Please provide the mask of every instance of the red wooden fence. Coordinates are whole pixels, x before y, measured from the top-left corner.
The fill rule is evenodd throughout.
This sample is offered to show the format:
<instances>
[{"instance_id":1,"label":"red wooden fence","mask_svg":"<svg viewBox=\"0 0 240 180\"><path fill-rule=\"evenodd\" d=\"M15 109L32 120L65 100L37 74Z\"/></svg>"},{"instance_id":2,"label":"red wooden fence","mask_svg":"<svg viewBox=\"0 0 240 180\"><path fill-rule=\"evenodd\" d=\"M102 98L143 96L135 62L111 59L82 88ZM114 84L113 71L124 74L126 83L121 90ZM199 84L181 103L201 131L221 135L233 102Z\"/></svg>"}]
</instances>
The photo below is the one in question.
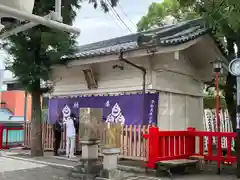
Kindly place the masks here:
<instances>
[{"instance_id":1,"label":"red wooden fence","mask_svg":"<svg viewBox=\"0 0 240 180\"><path fill-rule=\"evenodd\" d=\"M4 127L4 125L0 124L0 149L7 149L11 147L11 148L16 147L23 146L23 142L20 142L19 139L13 140L15 141L10 143L12 144L9 144L9 135L10 133L8 132L15 131L24 130L24 127ZM4 137L4 129L5 131L5 140Z\"/></svg>"},{"instance_id":2,"label":"red wooden fence","mask_svg":"<svg viewBox=\"0 0 240 180\"><path fill-rule=\"evenodd\" d=\"M232 163L236 162L236 157L232 155L232 142L236 136L236 134L232 132L213 132L197 131L193 128L189 128L184 131L162 131L155 127L151 127L148 134L144 134L144 138L148 139L149 148L147 157L148 161L146 166L150 168L155 168L156 163L159 161L181 159L186 159L192 156L202 156L204 160L209 161L216 161L220 170L221 163ZM222 153L222 149L221 142L223 137L227 139L227 150L226 148L227 153L225 155ZM217 140L216 148L217 152L213 152L214 146L213 141L212 141L215 136ZM208 138L208 143L206 152L204 150L204 138Z\"/></svg>"}]
</instances>

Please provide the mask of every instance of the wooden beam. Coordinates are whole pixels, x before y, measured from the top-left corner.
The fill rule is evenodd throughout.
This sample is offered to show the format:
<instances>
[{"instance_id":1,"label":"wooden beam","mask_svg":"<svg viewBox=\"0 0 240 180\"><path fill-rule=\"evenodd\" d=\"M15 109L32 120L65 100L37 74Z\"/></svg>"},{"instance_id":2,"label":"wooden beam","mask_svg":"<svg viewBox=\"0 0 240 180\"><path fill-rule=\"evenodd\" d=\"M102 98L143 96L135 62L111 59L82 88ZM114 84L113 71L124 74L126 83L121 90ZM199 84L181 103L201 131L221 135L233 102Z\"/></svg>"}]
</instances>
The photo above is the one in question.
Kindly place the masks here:
<instances>
[{"instance_id":1,"label":"wooden beam","mask_svg":"<svg viewBox=\"0 0 240 180\"><path fill-rule=\"evenodd\" d=\"M97 89L98 87L97 81L94 73L92 69L90 68L86 69L83 70L83 71L85 78L88 88L89 89Z\"/></svg>"}]
</instances>

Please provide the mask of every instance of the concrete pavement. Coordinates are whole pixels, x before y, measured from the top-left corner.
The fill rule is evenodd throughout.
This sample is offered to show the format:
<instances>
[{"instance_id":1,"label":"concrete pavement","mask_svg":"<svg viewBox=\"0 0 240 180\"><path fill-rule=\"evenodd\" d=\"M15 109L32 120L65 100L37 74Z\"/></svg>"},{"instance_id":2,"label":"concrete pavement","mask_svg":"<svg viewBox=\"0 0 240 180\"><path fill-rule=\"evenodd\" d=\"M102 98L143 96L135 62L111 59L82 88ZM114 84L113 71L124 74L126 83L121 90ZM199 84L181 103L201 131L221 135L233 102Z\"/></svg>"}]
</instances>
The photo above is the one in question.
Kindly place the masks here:
<instances>
[{"instance_id":1,"label":"concrete pavement","mask_svg":"<svg viewBox=\"0 0 240 180\"><path fill-rule=\"evenodd\" d=\"M22 180L52 180L56 179L65 180L70 180L69 174L70 170L78 161L68 161L63 158L58 159L53 157L54 156L34 158L30 157L26 154L11 153L7 152L2 154L4 155L0 158L0 180L17 180L15 179ZM176 180L200 180L204 179L209 180L227 180L225 179L233 180L238 179L234 175L230 175L202 174L198 174L194 175L178 175L173 178ZM158 177L160 178L147 176L145 174L133 173L124 173L125 180L169 180L169 177Z\"/></svg>"},{"instance_id":2,"label":"concrete pavement","mask_svg":"<svg viewBox=\"0 0 240 180\"><path fill-rule=\"evenodd\" d=\"M45 167L45 165L33 163L19 160L12 159L4 157L0 157L0 173L12 171L19 170L24 170L29 169L40 168Z\"/></svg>"},{"instance_id":3,"label":"concrete pavement","mask_svg":"<svg viewBox=\"0 0 240 180\"><path fill-rule=\"evenodd\" d=\"M0 180L34 180L58 180L56 179L63 180L70 180L69 173L70 172L68 168L62 169L56 168L46 165L43 164L45 163L39 163L39 161L35 161L38 163L29 162L29 159L24 160L24 159L21 160L17 159L4 157L0 157ZM128 180L161 180L158 178L152 177L148 177L143 175L139 175L127 173L124 173L125 179Z\"/></svg>"}]
</instances>

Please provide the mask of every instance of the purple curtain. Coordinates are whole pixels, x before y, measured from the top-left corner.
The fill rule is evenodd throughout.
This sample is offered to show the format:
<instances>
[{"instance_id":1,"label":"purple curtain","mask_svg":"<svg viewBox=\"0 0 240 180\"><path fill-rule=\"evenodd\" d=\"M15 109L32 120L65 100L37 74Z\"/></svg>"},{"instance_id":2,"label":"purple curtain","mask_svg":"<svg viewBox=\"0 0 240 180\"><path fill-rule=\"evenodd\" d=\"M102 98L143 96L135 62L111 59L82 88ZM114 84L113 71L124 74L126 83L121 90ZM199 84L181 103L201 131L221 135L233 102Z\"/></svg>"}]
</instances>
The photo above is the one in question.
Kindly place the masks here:
<instances>
[{"instance_id":1,"label":"purple curtain","mask_svg":"<svg viewBox=\"0 0 240 180\"><path fill-rule=\"evenodd\" d=\"M106 96L100 96L80 97L58 98L54 98L49 100L49 122L54 123L61 112L66 116L70 115L70 113L74 113L79 118L79 108L83 107L98 108L103 108L103 115L102 119L107 122L119 122L123 124L130 125L130 124L137 125L142 123L142 117L143 103L142 105L143 96L140 94L132 94L130 95ZM145 112L144 124L148 124L157 123L158 96L158 92L153 94L145 94L145 103L144 108Z\"/></svg>"}]
</instances>

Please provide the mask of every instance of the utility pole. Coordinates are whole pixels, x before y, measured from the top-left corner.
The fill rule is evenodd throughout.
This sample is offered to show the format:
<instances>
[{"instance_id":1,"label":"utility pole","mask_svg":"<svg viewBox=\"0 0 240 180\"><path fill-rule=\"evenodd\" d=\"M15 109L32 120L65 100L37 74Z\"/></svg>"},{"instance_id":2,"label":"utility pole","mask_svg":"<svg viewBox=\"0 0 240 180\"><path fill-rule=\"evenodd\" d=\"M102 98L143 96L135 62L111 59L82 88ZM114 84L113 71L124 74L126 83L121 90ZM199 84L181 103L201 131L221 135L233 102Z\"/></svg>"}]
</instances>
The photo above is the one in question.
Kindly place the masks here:
<instances>
[{"instance_id":1,"label":"utility pole","mask_svg":"<svg viewBox=\"0 0 240 180\"><path fill-rule=\"evenodd\" d=\"M0 10L1 14L3 14L8 17L14 17L20 20L30 21L29 22L23 25L21 25L0 34L0 39L4 39L12 35L16 35L17 33L22 32L28 29L38 25L40 24L48 27L51 28L66 32L79 34L80 30L79 29L66 24L62 23L61 9L62 9L62 0L55 0L55 11L49 11L51 12L47 15L43 17L33 14L29 12L22 11L11 6L4 5L0 2ZM4 28L4 26L0 24L1 27Z\"/></svg>"},{"instance_id":2,"label":"utility pole","mask_svg":"<svg viewBox=\"0 0 240 180\"><path fill-rule=\"evenodd\" d=\"M24 100L24 123L26 123L27 119L27 113L28 99L28 93L25 89Z\"/></svg>"},{"instance_id":3,"label":"utility pole","mask_svg":"<svg viewBox=\"0 0 240 180\"><path fill-rule=\"evenodd\" d=\"M229 71L232 75L236 76L237 82L236 81L237 86L236 95L237 104L236 111L236 131L237 135L236 140L236 151L237 165L237 169L236 174L237 178L240 178L240 58L235 58L237 59L233 59L229 64Z\"/></svg>"}]
</instances>

